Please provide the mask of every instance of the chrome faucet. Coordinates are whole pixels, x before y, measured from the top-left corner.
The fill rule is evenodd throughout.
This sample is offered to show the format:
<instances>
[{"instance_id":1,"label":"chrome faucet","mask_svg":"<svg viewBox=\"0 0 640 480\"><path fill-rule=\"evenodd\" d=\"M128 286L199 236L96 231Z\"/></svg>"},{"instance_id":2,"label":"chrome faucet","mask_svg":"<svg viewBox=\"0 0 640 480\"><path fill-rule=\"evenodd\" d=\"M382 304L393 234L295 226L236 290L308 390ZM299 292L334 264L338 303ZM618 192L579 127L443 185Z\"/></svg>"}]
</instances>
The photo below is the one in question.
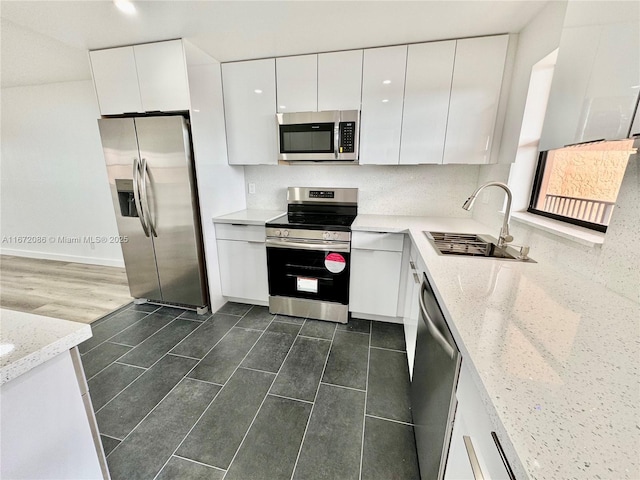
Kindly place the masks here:
<instances>
[{"instance_id":1,"label":"chrome faucet","mask_svg":"<svg viewBox=\"0 0 640 480\"><path fill-rule=\"evenodd\" d=\"M505 183L494 181L490 181L477 188L465 202L462 207L464 210L470 211L475 201L478 194L485 188L491 186L496 186L504 189L507 195L507 203L504 218L503 225L500 231L497 246L499 248L504 248L506 244L513 241L513 237L509 233L509 222L512 198L512 194L510 189Z\"/></svg>"}]
</instances>

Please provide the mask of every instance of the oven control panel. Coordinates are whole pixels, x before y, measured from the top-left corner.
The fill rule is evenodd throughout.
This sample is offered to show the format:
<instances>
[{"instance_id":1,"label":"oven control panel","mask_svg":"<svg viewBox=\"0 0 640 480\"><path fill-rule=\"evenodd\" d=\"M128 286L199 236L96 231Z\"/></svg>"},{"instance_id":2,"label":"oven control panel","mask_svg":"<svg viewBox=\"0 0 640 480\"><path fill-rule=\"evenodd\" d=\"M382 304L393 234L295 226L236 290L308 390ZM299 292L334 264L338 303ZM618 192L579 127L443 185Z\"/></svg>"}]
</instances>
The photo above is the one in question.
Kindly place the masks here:
<instances>
[{"instance_id":1,"label":"oven control panel","mask_svg":"<svg viewBox=\"0 0 640 480\"><path fill-rule=\"evenodd\" d=\"M334 191L324 190L310 190L309 193L309 198L316 198L331 199L335 198L335 193Z\"/></svg>"},{"instance_id":2,"label":"oven control panel","mask_svg":"<svg viewBox=\"0 0 640 480\"><path fill-rule=\"evenodd\" d=\"M299 240L315 240L345 242L350 242L351 238L351 232L345 231L327 231L317 230L295 229L287 229L275 227L266 227L266 238L289 238Z\"/></svg>"}]
</instances>

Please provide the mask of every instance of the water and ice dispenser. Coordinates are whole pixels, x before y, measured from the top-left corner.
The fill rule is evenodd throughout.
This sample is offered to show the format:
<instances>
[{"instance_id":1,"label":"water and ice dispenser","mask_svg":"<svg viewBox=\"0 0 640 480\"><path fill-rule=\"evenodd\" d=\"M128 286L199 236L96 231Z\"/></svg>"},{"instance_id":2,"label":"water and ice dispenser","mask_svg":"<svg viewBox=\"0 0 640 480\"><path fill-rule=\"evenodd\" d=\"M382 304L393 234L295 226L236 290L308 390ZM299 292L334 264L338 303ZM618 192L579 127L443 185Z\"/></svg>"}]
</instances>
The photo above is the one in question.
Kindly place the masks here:
<instances>
[{"instance_id":1,"label":"water and ice dispenser","mask_svg":"<svg viewBox=\"0 0 640 480\"><path fill-rule=\"evenodd\" d=\"M132 179L115 179L116 189L118 197L121 215L124 217L139 217L136 206Z\"/></svg>"}]
</instances>

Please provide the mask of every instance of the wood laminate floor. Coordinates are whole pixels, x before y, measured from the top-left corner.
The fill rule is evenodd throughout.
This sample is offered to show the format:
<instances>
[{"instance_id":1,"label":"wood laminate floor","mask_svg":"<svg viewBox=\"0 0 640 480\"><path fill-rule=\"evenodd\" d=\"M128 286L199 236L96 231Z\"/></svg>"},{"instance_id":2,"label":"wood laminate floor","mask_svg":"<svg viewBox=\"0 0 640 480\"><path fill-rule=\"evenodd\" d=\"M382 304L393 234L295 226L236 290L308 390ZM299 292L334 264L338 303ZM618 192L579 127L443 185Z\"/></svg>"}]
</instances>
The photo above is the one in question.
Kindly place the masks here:
<instances>
[{"instance_id":1,"label":"wood laminate floor","mask_svg":"<svg viewBox=\"0 0 640 480\"><path fill-rule=\"evenodd\" d=\"M102 266L2 255L0 259L0 306L3 308L86 323L90 323L119 307L132 301L124 268Z\"/></svg>"}]
</instances>

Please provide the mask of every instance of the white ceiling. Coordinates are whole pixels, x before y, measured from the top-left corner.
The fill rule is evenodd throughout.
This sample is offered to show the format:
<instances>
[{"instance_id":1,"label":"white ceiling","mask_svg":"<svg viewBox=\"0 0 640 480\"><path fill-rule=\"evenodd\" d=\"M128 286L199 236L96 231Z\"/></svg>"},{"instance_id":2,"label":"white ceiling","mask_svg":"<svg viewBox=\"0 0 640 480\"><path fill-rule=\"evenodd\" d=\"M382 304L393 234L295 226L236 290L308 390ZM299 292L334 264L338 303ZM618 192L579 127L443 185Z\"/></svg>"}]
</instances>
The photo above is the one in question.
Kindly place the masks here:
<instances>
[{"instance_id":1,"label":"white ceiling","mask_svg":"<svg viewBox=\"0 0 640 480\"><path fill-rule=\"evenodd\" d=\"M17 1L1 0L0 5L1 27L1 85L5 87L87 79L91 78L86 50L177 38L187 38L219 61L226 61L377 46L520 31L545 5L546 1L217 1L136 1L138 14L132 17L123 15L109 0L59 1Z\"/></svg>"}]
</instances>

